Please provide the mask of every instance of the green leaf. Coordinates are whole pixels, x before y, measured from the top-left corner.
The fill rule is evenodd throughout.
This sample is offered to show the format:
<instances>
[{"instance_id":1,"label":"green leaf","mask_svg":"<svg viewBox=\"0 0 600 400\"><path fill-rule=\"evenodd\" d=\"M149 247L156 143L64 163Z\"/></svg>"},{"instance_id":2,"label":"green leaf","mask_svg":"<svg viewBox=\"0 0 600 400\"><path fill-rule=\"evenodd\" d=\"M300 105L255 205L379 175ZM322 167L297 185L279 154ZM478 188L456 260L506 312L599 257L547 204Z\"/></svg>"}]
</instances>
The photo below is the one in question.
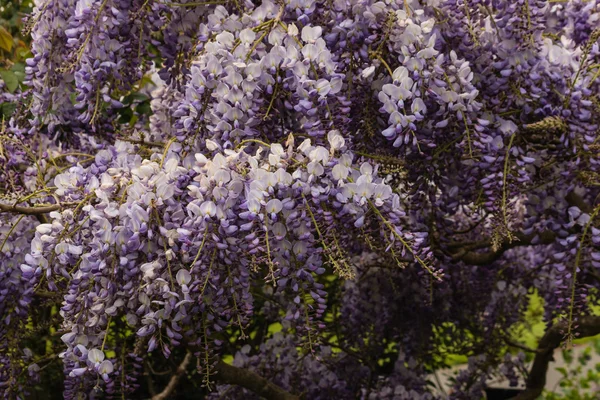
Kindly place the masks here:
<instances>
[{"instance_id":1,"label":"green leaf","mask_svg":"<svg viewBox=\"0 0 600 400\"><path fill-rule=\"evenodd\" d=\"M4 27L0 26L0 48L8 52L12 51L13 44L13 40L12 36Z\"/></svg>"},{"instance_id":2,"label":"green leaf","mask_svg":"<svg viewBox=\"0 0 600 400\"><path fill-rule=\"evenodd\" d=\"M18 79L19 83L23 83L24 80L26 75L25 70L25 65L22 63L16 63L11 67L11 71L14 72L15 75Z\"/></svg>"},{"instance_id":3,"label":"green leaf","mask_svg":"<svg viewBox=\"0 0 600 400\"><path fill-rule=\"evenodd\" d=\"M11 68L12 71L15 72L20 72L25 73L25 64L20 62L19 63L15 63Z\"/></svg>"},{"instance_id":4,"label":"green leaf","mask_svg":"<svg viewBox=\"0 0 600 400\"><path fill-rule=\"evenodd\" d=\"M141 114L150 115L152 112L151 108L150 103L149 101L145 101L141 103L136 107L136 111Z\"/></svg>"},{"instance_id":5,"label":"green leaf","mask_svg":"<svg viewBox=\"0 0 600 400\"><path fill-rule=\"evenodd\" d=\"M17 76L14 72L7 70L0 70L0 76L5 83L8 90L12 93L18 88L19 84L19 80Z\"/></svg>"},{"instance_id":6,"label":"green leaf","mask_svg":"<svg viewBox=\"0 0 600 400\"><path fill-rule=\"evenodd\" d=\"M144 76L143 76L140 83L139 82L139 87L142 88L149 84L151 85L155 85L153 81L150 76L146 75Z\"/></svg>"},{"instance_id":7,"label":"green leaf","mask_svg":"<svg viewBox=\"0 0 600 400\"><path fill-rule=\"evenodd\" d=\"M233 363L234 357L231 355L225 355L222 359L224 363L232 365Z\"/></svg>"},{"instance_id":8,"label":"green leaf","mask_svg":"<svg viewBox=\"0 0 600 400\"><path fill-rule=\"evenodd\" d=\"M566 368L562 367L558 367L557 369L556 367L556 371L558 371L561 375L565 377L568 376L568 372L567 372Z\"/></svg>"},{"instance_id":9,"label":"green leaf","mask_svg":"<svg viewBox=\"0 0 600 400\"><path fill-rule=\"evenodd\" d=\"M135 126L135 124L139 119L138 115L132 114L132 116L129 122L129 126L131 127Z\"/></svg>"},{"instance_id":10,"label":"green leaf","mask_svg":"<svg viewBox=\"0 0 600 400\"><path fill-rule=\"evenodd\" d=\"M16 53L19 59L23 60L32 57L32 53L30 52L29 48L25 47L21 47L16 50Z\"/></svg>"},{"instance_id":11,"label":"green leaf","mask_svg":"<svg viewBox=\"0 0 600 400\"><path fill-rule=\"evenodd\" d=\"M149 97L146 95L142 93L136 92L134 92L129 94L123 98L122 103L125 105L129 105L135 102L142 103L140 102L148 101Z\"/></svg>"},{"instance_id":12,"label":"green leaf","mask_svg":"<svg viewBox=\"0 0 600 400\"><path fill-rule=\"evenodd\" d=\"M14 103L10 103L6 102L7 103L0 104L0 115L1 115L0 119L4 118L5 120L9 119L15 110L18 104Z\"/></svg>"},{"instance_id":13,"label":"green leaf","mask_svg":"<svg viewBox=\"0 0 600 400\"><path fill-rule=\"evenodd\" d=\"M24 79L25 81L26 74L22 72L18 71L15 71L14 74L17 78L19 83L23 83Z\"/></svg>"},{"instance_id":14,"label":"green leaf","mask_svg":"<svg viewBox=\"0 0 600 400\"><path fill-rule=\"evenodd\" d=\"M136 92L132 93L130 95L133 101L136 101L141 102L149 100L149 97L146 95L142 93Z\"/></svg>"}]
</instances>

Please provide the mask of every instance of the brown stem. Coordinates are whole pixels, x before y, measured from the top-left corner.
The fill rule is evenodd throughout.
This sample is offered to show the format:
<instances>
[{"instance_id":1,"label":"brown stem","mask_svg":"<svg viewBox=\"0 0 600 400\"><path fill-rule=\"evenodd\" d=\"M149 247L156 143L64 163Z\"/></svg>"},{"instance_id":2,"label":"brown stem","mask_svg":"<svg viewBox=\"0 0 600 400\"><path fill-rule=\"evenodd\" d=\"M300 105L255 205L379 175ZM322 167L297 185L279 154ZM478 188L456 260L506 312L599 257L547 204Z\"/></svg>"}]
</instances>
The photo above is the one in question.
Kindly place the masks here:
<instances>
[{"instance_id":1,"label":"brown stem","mask_svg":"<svg viewBox=\"0 0 600 400\"><path fill-rule=\"evenodd\" d=\"M182 363L178 367L175 373L171 378L169 382L163 391L153 396L151 400L163 400L169 398L172 393L175 389L182 376L184 375L189 364L192 358L192 354L189 352L187 352Z\"/></svg>"},{"instance_id":2,"label":"brown stem","mask_svg":"<svg viewBox=\"0 0 600 400\"><path fill-rule=\"evenodd\" d=\"M539 353L542 352L538 349L533 349L519 343L511 340L510 338L504 337L503 339L506 344L512 347L520 349L529 352L535 353Z\"/></svg>"},{"instance_id":3,"label":"brown stem","mask_svg":"<svg viewBox=\"0 0 600 400\"><path fill-rule=\"evenodd\" d=\"M220 360L216 366L216 379L224 383L236 385L243 387L251 391L268 400L300 400L300 397L292 394L286 391L277 385L249 370L240 368L227 364Z\"/></svg>"},{"instance_id":4,"label":"brown stem","mask_svg":"<svg viewBox=\"0 0 600 400\"><path fill-rule=\"evenodd\" d=\"M560 346L564 338L564 333L568 328L568 321L564 321L549 328L542 338L539 343L537 352L526 383L526 389L512 400L535 400L540 396L545 386L547 370L555 349ZM577 326L572 330L580 337L588 337L600 334L600 316L583 316L577 322Z\"/></svg>"},{"instance_id":5,"label":"brown stem","mask_svg":"<svg viewBox=\"0 0 600 400\"><path fill-rule=\"evenodd\" d=\"M62 298L62 297L59 293L46 291L38 290L33 294L37 297L48 299L55 299Z\"/></svg>"},{"instance_id":6,"label":"brown stem","mask_svg":"<svg viewBox=\"0 0 600 400\"><path fill-rule=\"evenodd\" d=\"M40 215L52 212L53 211L61 210L61 206L57 204L53 205L34 207L25 207L21 206L11 205L0 203L0 211L6 212L10 212L19 214L32 215Z\"/></svg>"},{"instance_id":7,"label":"brown stem","mask_svg":"<svg viewBox=\"0 0 600 400\"><path fill-rule=\"evenodd\" d=\"M149 371L148 372L149 363L146 359L144 366L144 370L143 374L146 380L147 386L149 392L152 397L156 395L156 391L154 387L153 380Z\"/></svg>"}]
</instances>

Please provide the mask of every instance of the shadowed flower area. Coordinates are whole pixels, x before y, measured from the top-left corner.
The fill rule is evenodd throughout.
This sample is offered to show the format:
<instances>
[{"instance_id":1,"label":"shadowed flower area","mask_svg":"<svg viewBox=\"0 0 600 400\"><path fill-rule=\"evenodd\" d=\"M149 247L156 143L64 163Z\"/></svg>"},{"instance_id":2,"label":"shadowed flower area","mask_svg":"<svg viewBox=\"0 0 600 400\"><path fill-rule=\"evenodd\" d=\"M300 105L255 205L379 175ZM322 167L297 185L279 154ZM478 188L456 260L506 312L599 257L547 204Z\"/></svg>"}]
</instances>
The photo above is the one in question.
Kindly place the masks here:
<instances>
[{"instance_id":1,"label":"shadowed flower area","mask_svg":"<svg viewBox=\"0 0 600 400\"><path fill-rule=\"evenodd\" d=\"M366 399L483 399L489 382L500 379L525 388L511 393L519 400L556 396L543 392L553 350L600 331L600 0L481 0L25 0L0 5L0 397L7 399ZM435 388L432 377L458 360L466 362L445 392ZM533 308L541 330L530 344Z\"/></svg>"}]
</instances>

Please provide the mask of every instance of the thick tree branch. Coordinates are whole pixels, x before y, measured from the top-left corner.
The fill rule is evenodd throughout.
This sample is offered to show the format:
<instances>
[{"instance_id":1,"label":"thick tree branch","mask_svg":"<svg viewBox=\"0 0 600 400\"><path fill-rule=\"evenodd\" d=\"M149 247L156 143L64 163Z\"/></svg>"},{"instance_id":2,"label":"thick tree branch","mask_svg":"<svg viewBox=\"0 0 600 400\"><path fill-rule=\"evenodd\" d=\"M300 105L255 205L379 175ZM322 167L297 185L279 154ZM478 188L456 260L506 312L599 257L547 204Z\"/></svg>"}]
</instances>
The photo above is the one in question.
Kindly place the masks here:
<instances>
[{"instance_id":1,"label":"thick tree branch","mask_svg":"<svg viewBox=\"0 0 600 400\"><path fill-rule=\"evenodd\" d=\"M219 361L216 366L216 379L223 383L237 385L245 388L268 400L299 400L300 397L292 394L257 374L249 370L236 367Z\"/></svg>"},{"instance_id":2,"label":"thick tree branch","mask_svg":"<svg viewBox=\"0 0 600 400\"><path fill-rule=\"evenodd\" d=\"M514 234L516 239L510 242L504 242L500 248L496 251L478 252L471 250L483 247L491 247L491 241L483 242L478 242L471 245L467 243L457 251L451 254L453 261L461 261L473 265L487 265L497 260L502 256L504 252L515 247L522 246L544 244L551 244L556 238L556 233L549 231L526 235L522 233L518 233ZM451 247L458 247L455 243Z\"/></svg>"},{"instance_id":3,"label":"thick tree branch","mask_svg":"<svg viewBox=\"0 0 600 400\"><path fill-rule=\"evenodd\" d=\"M192 358L192 354L188 351L182 362L178 367L175 373L171 378L169 382L163 391L153 396L151 400L163 400L169 398L172 393L175 389L178 383L181 378L185 373L188 366Z\"/></svg>"},{"instance_id":4,"label":"thick tree branch","mask_svg":"<svg viewBox=\"0 0 600 400\"><path fill-rule=\"evenodd\" d=\"M222 361L218 361L215 370L217 380L225 384L237 385L249 390L268 400L300 400L300 397L292 394L252 371L227 364ZM159 393L153 396L151 400L164 400L170 398L180 380L185 373L192 359L192 353L188 352L165 388Z\"/></svg>"},{"instance_id":5,"label":"thick tree branch","mask_svg":"<svg viewBox=\"0 0 600 400\"><path fill-rule=\"evenodd\" d=\"M546 377L548 366L553 356L554 350L560 346L564 338L564 333L567 329L568 322L565 321L549 328L542 338L539 343L537 352L526 383L526 388L523 392L516 396L513 400L535 400L541 395L546 383ZM588 337L600 334L600 316L586 316L580 317L574 330L578 337Z\"/></svg>"},{"instance_id":6,"label":"thick tree branch","mask_svg":"<svg viewBox=\"0 0 600 400\"><path fill-rule=\"evenodd\" d=\"M446 254L450 255L454 261L461 261L473 265L487 265L499 259L505 251L518 246L524 246L542 244L550 244L555 241L556 237L555 233L551 231L546 231L539 233L535 233L527 235L519 232L513 234L517 239L510 242L504 242L500 248L496 251L478 252L474 250L489 248L492 244L491 240L481 240L469 243L451 242L446 244ZM580 196L573 191L566 195L565 199L570 206L575 206L584 212L591 213L594 208L589 204Z\"/></svg>"}]
</instances>

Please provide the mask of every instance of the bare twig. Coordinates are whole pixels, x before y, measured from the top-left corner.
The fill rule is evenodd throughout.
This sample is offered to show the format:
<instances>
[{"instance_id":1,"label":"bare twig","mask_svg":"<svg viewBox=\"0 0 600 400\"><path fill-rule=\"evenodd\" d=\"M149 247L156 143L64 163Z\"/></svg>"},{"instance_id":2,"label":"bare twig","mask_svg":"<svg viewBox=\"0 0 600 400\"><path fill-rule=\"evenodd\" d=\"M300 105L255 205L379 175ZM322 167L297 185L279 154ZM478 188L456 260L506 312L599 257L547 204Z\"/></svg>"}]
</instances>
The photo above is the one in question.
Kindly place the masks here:
<instances>
[{"instance_id":1,"label":"bare twig","mask_svg":"<svg viewBox=\"0 0 600 400\"><path fill-rule=\"evenodd\" d=\"M127 138L123 137L119 137L118 140L123 141L134 144L137 144L145 146L163 148L165 147L165 143L156 142L140 140Z\"/></svg>"}]
</instances>

